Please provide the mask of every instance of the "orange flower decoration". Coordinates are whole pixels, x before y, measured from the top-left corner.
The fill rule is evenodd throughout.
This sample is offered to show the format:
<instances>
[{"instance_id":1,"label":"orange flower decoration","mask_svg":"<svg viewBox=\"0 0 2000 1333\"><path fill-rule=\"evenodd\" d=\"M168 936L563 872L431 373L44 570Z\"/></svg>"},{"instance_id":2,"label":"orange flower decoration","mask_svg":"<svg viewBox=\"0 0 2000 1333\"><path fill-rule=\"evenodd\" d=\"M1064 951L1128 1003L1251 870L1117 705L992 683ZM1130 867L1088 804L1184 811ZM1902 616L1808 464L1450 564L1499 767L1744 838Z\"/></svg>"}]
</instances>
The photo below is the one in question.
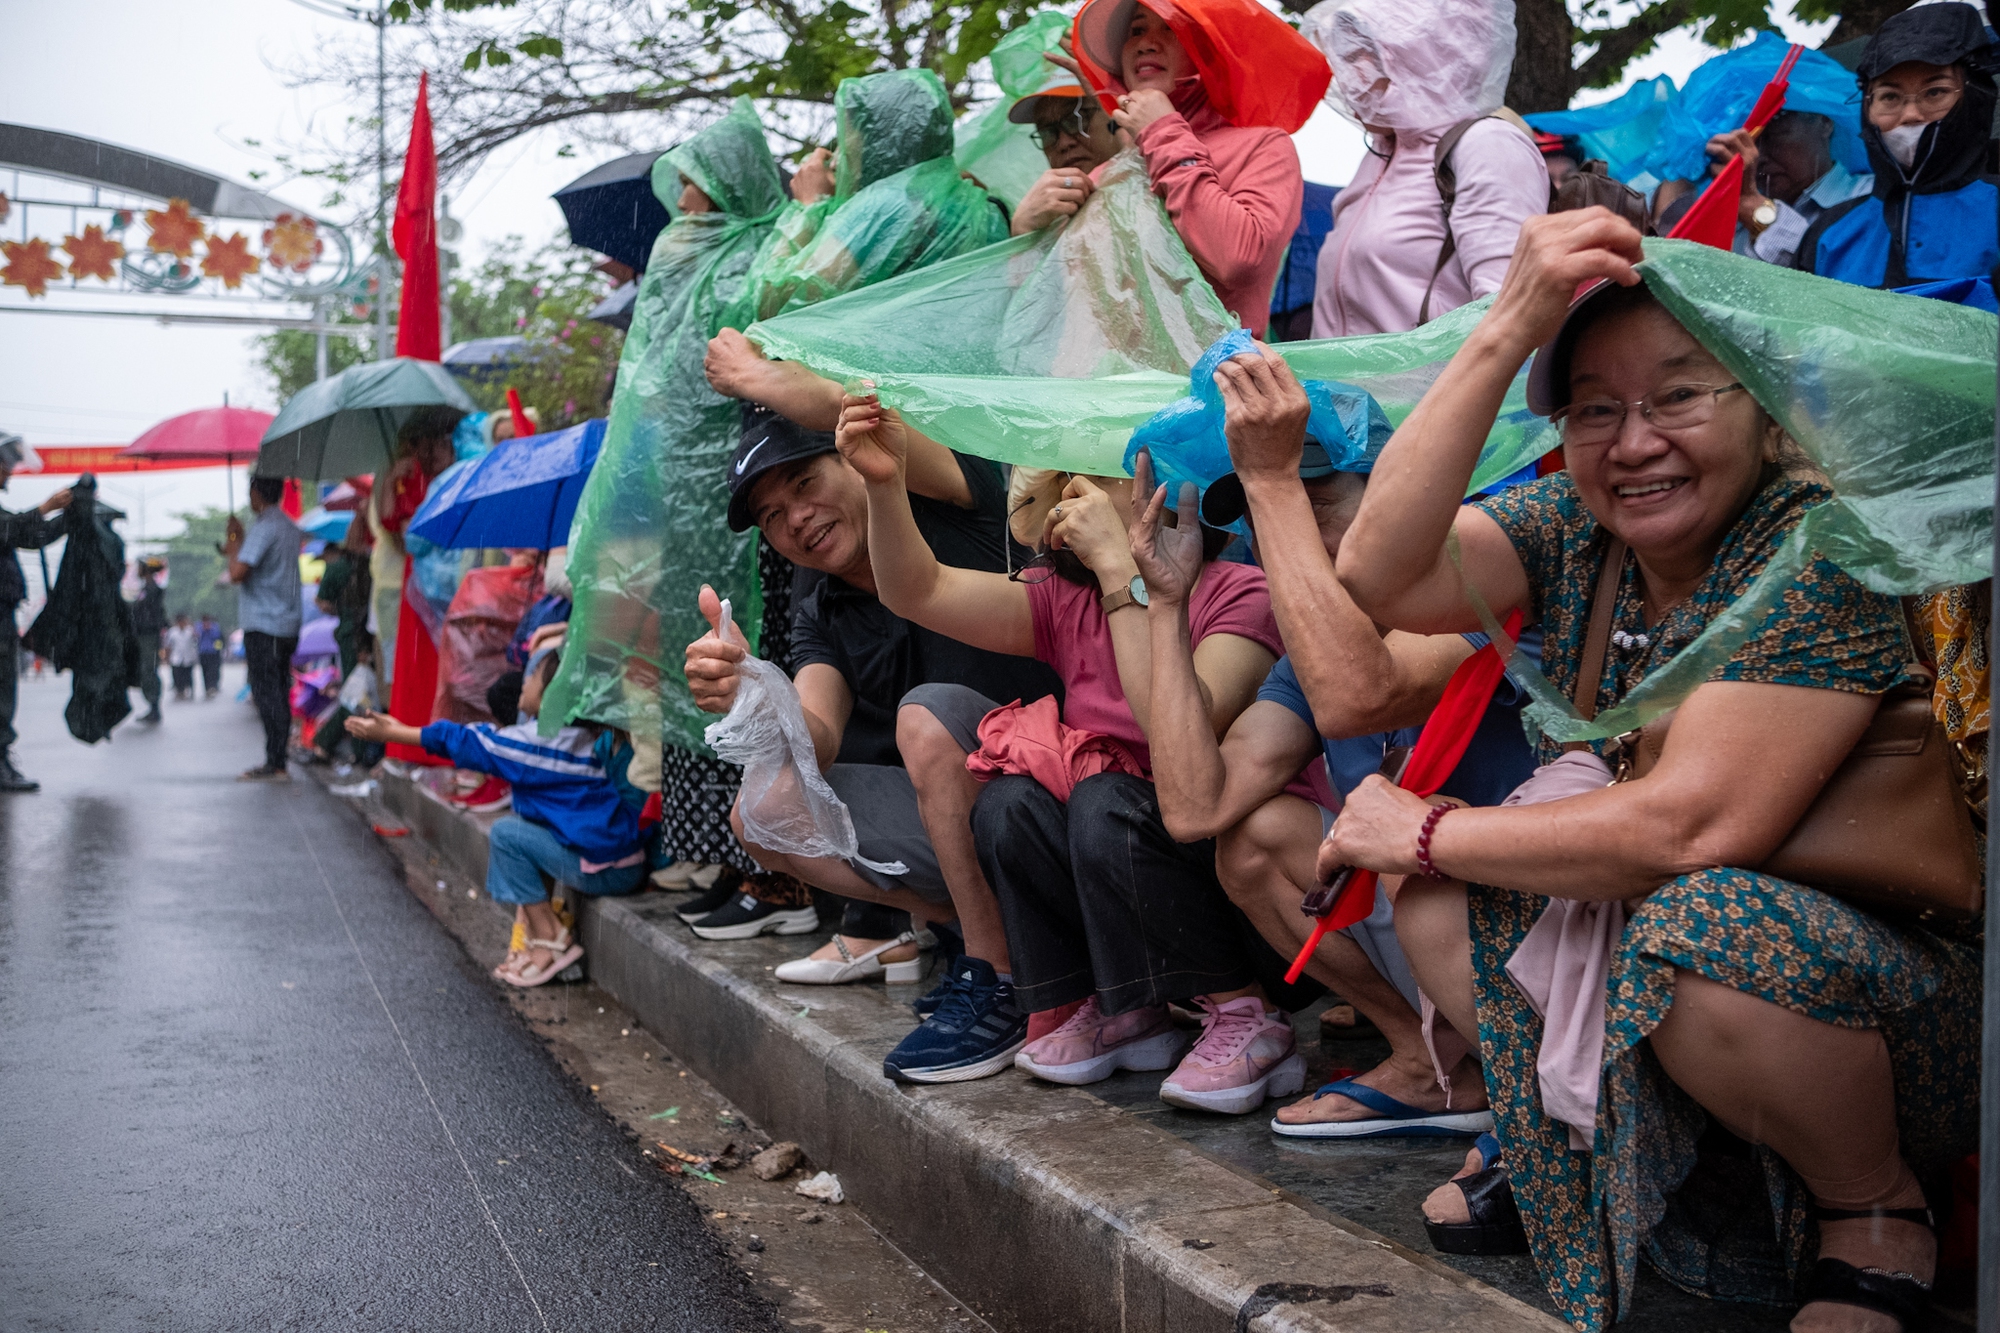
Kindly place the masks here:
<instances>
[{"instance_id":1,"label":"orange flower decoration","mask_svg":"<svg viewBox=\"0 0 2000 1333\"><path fill-rule=\"evenodd\" d=\"M6 263L0 270L0 285L22 286L32 298L45 296L48 282L61 277L64 271L63 265L51 256L49 243L39 238L32 238L24 242L0 242L0 255L4 255Z\"/></svg>"},{"instance_id":2,"label":"orange flower decoration","mask_svg":"<svg viewBox=\"0 0 2000 1333\"><path fill-rule=\"evenodd\" d=\"M263 231L262 238L268 260L274 269L303 273L323 254L324 242L318 237L316 219L281 212L274 220L273 226Z\"/></svg>"},{"instance_id":3,"label":"orange flower decoration","mask_svg":"<svg viewBox=\"0 0 2000 1333\"><path fill-rule=\"evenodd\" d=\"M69 271L73 277L95 277L108 282L114 281L116 277L115 265L126 253L124 246L116 240L107 238L99 225L91 224L84 227L82 236L66 235L62 248L70 254Z\"/></svg>"},{"instance_id":4,"label":"orange flower decoration","mask_svg":"<svg viewBox=\"0 0 2000 1333\"><path fill-rule=\"evenodd\" d=\"M0 192L0 222L4 222L11 213L12 202L4 192Z\"/></svg>"},{"instance_id":5,"label":"orange flower decoration","mask_svg":"<svg viewBox=\"0 0 2000 1333\"><path fill-rule=\"evenodd\" d=\"M148 249L185 258L192 256L195 243L204 236L204 224L192 215L188 200L171 199L166 210L146 210L146 220L150 229Z\"/></svg>"},{"instance_id":6,"label":"orange flower decoration","mask_svg":"<svg viewBox=\"0 0 2000 1333\"><path fill-rule=\"evenodd\" d=\"M244 277L256 272L261 266L261 259L248 251L249 239L239 231L225 240L211 234L207 242L207 253L201 264L201 272L206 276L221 278L226 287L233 290L239 287Z\"/></svg>"}]
</instances>

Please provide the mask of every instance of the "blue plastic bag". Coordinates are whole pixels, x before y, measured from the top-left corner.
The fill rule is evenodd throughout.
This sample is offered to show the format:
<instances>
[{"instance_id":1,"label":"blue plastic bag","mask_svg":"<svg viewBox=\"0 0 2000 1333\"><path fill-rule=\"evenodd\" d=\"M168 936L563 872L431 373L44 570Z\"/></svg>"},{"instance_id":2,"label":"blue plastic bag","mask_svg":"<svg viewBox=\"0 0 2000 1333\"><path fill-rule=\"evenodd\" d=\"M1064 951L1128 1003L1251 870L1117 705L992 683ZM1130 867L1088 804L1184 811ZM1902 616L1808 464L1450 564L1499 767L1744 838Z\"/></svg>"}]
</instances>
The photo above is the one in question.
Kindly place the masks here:
<instances>
[{"instance_id":1,"label":"blue plastic bag","mask_svg":"<svg viewBox=\"0 0 2000 1333\"><path fill-rule=\"evenodd\" d=\"M1124 456L1124 471L1131 473L1139 451L1150 450L1156 482L1167 485L1169 497L1178 497L1181 483L1192 482L1202 491L1233 470L1224 429L1224 407L1213 377L1223 361L1256 350L1250 333L1237 329L1210 344L1190 373L1190 395L1165 407L1133 431ZM1306 380L1301 383L1312 405L1306 433L1324 448L1337 471L1368 472L1394 429L1374 397L1353 385L1327 380ZM1239 518L1228 530L1247 535L1248 526Z\"/></svg>"}]
</instances>

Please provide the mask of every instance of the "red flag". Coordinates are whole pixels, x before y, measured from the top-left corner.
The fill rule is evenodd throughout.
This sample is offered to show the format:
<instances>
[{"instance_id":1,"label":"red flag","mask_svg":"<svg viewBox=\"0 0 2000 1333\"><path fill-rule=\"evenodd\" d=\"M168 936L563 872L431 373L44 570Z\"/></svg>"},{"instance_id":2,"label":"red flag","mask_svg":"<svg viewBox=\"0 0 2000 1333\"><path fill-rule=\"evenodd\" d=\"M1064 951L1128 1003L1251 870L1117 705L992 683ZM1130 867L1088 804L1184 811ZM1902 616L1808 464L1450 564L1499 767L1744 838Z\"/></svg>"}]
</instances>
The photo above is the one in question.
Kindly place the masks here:
<instances>
[{"instance_id":1,"label":"red flag","mask_svg":"<svg viewBox=\"0 0 2000 1333\"><path fill-rule=\"evenodd\" d=\"M1732 250L1738 221L1743 180L1743 162L1740 155L1731 159L1669 233L1670 238L1687 239L1725 250ZM1742 127L1755 133L1761 131L1782 108L1789 88L1788 76L1804 48L1796 43L1790 47L1772 79L1767 84Z\"/></svg>"},{"instance_id":2,"label":"red flag","mask_svg":"<svg viewBox=\"0 0 2000 1333\"><path fill-rule=\"evenodd\" d=\"M517 389L510 385L506 390L505 396L514 432L515 438L526 438L537 433L534 422L527 414L523 406Z\"/></svg>"},{"instance_id":3,"label":"red flag","mask_svg":"<svg viewBox=\"0 0 2000 1333\"><path fill-rule=\"evenodd\" d=\"M405 165L399 189L392 233L394 247L404 267L396 346L396 355L438 361L442 354L438 258L435 213L437 166L430 114L427 108L427 73L420 77Z\"/></svg>"},{"instance_id":4,"label":"red flag","mask_svg":"<svg viewBox=\"0 0 2000 1333\"><path fill-rule=\"evenodd\" d=\"M1481 723L1506 666L1497 647L1490 642L1465 660L1454 672L1423 729L1397 785L1424 797L1434 794L1456 768ZM1367 917L1374 908L1377 873L1370 870L1353 870L1330 912L1318 920L1310 937L1286 973L1287 984L1294 983L1328 931L1345 928ZM1522 617L1518 608L1509 614L1503 629L1511 641L1518 635Z\"/></svg>"},{"instance_id":5,"label":"red flag","mask_svg":"<svg viewBox=\"0 0 2000 1333\"><path fill-rule=\"evenodd\" d=\"M1732 249L1739 216L1744 161L1739 155L1731 158L1700 196L1669 232L1671 238L1690 240L1724 250Z\"/></svg>"}]
</instances>

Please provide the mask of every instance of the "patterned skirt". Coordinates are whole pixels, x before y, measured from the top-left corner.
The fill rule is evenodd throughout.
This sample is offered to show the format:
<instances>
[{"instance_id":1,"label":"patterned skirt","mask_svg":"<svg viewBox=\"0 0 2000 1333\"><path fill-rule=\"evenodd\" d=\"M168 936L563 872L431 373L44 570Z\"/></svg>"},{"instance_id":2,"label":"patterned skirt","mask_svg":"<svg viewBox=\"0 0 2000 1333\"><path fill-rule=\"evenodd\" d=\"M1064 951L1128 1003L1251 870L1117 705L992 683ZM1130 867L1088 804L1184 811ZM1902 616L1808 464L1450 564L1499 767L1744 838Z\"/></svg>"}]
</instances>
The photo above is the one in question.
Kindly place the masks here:
<instances>
[{"instance_id":1,"label":"patterned skirt","mask_svg":"<svg viewBox=\"0 0 2000 1333\"><path fill-rule=\"evenodd\" d=\"M728 865L750 875L759 869L735 839L728 820L742 776L741 767L669 744L663 752L662 808L668 814L662 826L656 865L684 861ZM765 542L759 542L759 572L763 603L759 649L762 656L790 672L790 620L794 566Z\"/></svg>"},{"instance_id":2,"label":"patterned skirt","mask_svg":"<svg viewBox=\"0 0 2000 1333\"><path fill-rule=\"evenodd\" d=\"M1566 1127L1541 1110L1536 1064L1543 1024L1504 969L1548 900L1480 885L1469 890L1475 988L1486 1086L1533 1254L1560 1317L1591 1333L1629 1315L1641 1254L1675 1286L1719 1299L1789 1307L1808 1268L1810 1196L1795 1172L1768 1150L1718 1151L1705 1112L1666 1077L1646 1038L1672 1007L1676 969L1684 969L1827 1023L1881 1031L1891 1057L1902 1152L1920 1175L1977 1149L1982 949L1970 930L1951 935L1881 921L1822 892L1744 870L1718 869L1681 877L1651 894L1628 923L1607 986L1607 1028L1594 1150L1571 1152Z\"/></svg>"}]
</instances>

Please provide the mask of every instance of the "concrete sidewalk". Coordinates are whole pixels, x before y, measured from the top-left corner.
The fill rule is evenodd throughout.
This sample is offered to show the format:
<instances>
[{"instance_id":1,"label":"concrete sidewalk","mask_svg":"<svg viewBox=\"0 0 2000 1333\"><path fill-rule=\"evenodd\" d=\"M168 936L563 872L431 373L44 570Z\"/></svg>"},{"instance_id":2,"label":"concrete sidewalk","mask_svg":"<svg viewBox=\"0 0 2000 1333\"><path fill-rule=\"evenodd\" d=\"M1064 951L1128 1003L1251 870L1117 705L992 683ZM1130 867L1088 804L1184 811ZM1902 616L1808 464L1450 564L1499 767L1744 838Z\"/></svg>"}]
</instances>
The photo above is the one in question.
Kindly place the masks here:
<instances>
[{"instance_id":1,"label":"concrete sidewalk","mask_svg":"<svg viewBox=\"0 0 2000 1333\"><path fill-rule=\"evenodd\" d=\"M915 1023L906 1004L930 985L811 987L777 984L771 969L816 947L822 936L705 943L672 916L683 895L646 893L623 899L583 900L582 931L591 979L626 1005L686 1063L777 1137L793 1139L838 1174L849 1197L924 1270L1002 1327L1041 1330L1395 1330L1400 1333L1477 1329L1482 1333L1560 1330L1527 1258L1440 1261L1426 1245L1415 1203L1464 1159L1463 1140L1385 1140L1348 1144L1277 1139L1263 1115L1228 1118L1174 1110L1156 1100L1157 1075L1127 1074L1088 1089L1054 1087L1013 1072L967 1084L908 1087L883 1078L880 1060ZM384 802L471 877L484 879L486 817L453 812L403 779L382 782ZM1633 1333L1782 1329L1783 1314L1702 1302L1646 1274ZM1367 1069L1382 1054L1365 1042L1318 1042L1315 1010L1297 1020L1313 1077L1345 1064Z\"/></svg>"}]
</instances>

